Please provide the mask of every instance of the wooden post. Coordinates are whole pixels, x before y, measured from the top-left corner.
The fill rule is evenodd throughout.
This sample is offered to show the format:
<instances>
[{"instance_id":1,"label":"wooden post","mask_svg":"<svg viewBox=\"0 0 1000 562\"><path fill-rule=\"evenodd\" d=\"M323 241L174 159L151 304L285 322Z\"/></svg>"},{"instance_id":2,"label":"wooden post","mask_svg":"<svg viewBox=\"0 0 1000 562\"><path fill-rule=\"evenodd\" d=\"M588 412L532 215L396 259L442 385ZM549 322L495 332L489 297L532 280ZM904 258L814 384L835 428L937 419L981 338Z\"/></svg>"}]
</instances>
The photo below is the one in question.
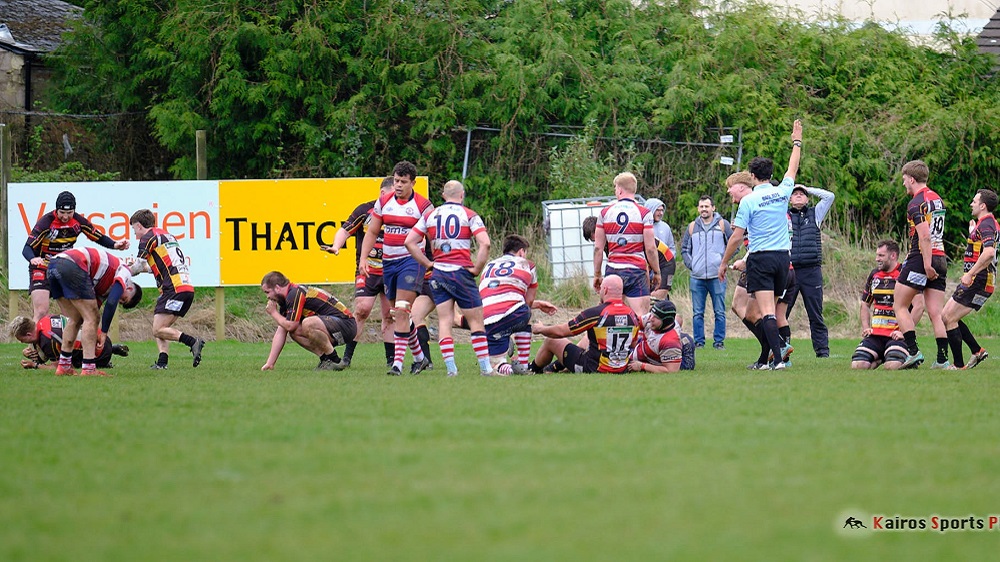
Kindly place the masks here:
<instances>
[{"instance_id":1,"label":"wooden post","mask_svg":"<svg viewBox=\"0 0 1000 562\"><path fill-rule=\"evenodd\" d=\"M19 296L18 291L10 290L9 295L8 320L12 319L19 314Z\"/></svg>"},{"instance_id":2,"label":"wooden post","mask_svg":"<svg viewBox=\"0 0 1000 562\"><path fill-rule=\"evenodd\" d=\"M11 147L10 131L6 124L0 123L0 273L7 280L9 288L8 238L9 234L7 229L8 211L8 185L11 175Z\"/></svg>"},{"instance_id":3,"label":"wooden post","mask_svg":"<svg viewBox=\"0 0 1000 562\"><path fill-rule=\"evenodd\" d=\"M204 180L208 179L207 159L207 132L204 130L196 130L196 171L198 180ZM223 287L215 287L215 337L216 341L221 341L225 339L225 295Z\"/></svg>"}]
</instances>

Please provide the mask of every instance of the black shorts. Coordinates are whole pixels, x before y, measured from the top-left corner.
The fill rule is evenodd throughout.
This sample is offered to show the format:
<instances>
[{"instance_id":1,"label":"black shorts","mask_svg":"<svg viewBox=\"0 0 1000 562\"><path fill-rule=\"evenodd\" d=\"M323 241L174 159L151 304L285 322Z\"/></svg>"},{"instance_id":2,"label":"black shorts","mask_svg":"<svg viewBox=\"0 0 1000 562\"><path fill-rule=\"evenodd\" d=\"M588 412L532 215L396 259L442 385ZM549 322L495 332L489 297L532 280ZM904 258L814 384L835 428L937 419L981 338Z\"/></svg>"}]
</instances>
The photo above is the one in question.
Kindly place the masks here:
<instances>
[{"instance_id":1,"label":"black shorts","mask_svg":"<svg viewBox=\"0 0 1000 562\"><path fill-rule=\"evenodd\" d=\"M96 300L93 281L88 273L71 260L66 258L55 258L49 263L47 274L51 299L65 298L72 300Z\"/></svg>"},{"instance_id":2,"label":"black shorts","mask_svg":"<svg viewBox=\"0 0 1000 562\"><path fill-rule=\"evenodd\" d=\"M49 285L47 277L47 266L37 267L39 266L29 265L29 294L37 290L49 290Z\"/></svg>"},{"instance_id":3,"label":"black shorts","mask_svg":"<svg viewBox=\"0 0 1000 562\"><path fill-rule=\"evenodd\" d=\"M357 324L353 318L342 318L326 315L328 316L319 316L323 323L334 347L345 344L346 342L353 341L356 335Z\"/></svg>"},{"instance_id":4,"label":"black shorts","mask_svg":"<svg viewBox=\"0 0 1000 562\"><path fill-rule=\"evenodd\" d=\"M770 291L779 296L785 291L790 262L790 257L788 251L763 251L749 254L747 258L747 291L752 294L761 291Z\"/></svg>"},{"instance_id":5,"label":"black shorts","mask_svg":"<svg viewBox=\"0 0 1000 562\"><path fill-rule=\"evenodd\" d=\"M587 351L574 344L568 344L563 351L563 356L561 360L566 369L572 373L597 373L599 366L599 359L591 356Z\"/></svg>"},{"instance_id":6,"label":"black shorts","mask_svg":"<svg viewBox=\"0 0 1000 562\"><path fill-rule=\"evenodd\" d=\"M911 254L904 260L897 282L898 282L922 292L925 289L945 291L947 284L947 258L943 256L932 256L932 266L939 276L934 281L928 281L926 275L923 264L923 257L919 254Z\"/></svg>"},{"instance_id":7,"label":"black shorts","mask_svg":"<svg viewBox=\"0 0 1000 562\"><path fill-rule=\"evenodd\" d=\"M956 303L979 312L987 300L992 295L992 291L987 292L987 274L983 273L975 278L970 286L959 284L951 297Z\"/></svg>"},{"instance_id":8,"label":"black shorts","mask_svg":"<svg viewBox=\"0 0 1000 562\"><path fill-rule=\"evenodd\" d=\"M871 363L878 361L895 361L902 362L909 353L903 340L894 340L888 336L870 335L862 340L857 347L852 357L852 361L863 361Z\"/></svg>"},{"instance_id":9,"label":"black shorts","mask_svg":"<svg viewBox=\"0 0 1000 562\"><path fill-rule=\"evenodd\" d=\"M661 280L659 286L653 289L665 290L669 292L672 288L672 284L676 271L676 259L661 263Z\"/></svg>"},{"instance_id":10,"label":"black shorts","mask_svg":"<svg viewBox=\"0 0 1000 562\"><path fill-rule=\"evenodd\" d=\"M787 304L790 309L793 306L797 298L798 292L798 288L796 284L795 269L790 269L786 278L786 283L784 291L778 296L777 302Z\"/></svg>"},{"instance_id":11,"label":"black shorts","mask_svg":"<svg viewBox=\"0 0 1000 562\"><path fill-rule=\"evenodd\" d=\"M154 310L154 314L167 314L179 317L184 317L192 305L194 292L186 292L176 293L171 291L161 293L158 298Z\"/></svg>"},{"instance_id":12,"label":"black shorts","mask_svg":"<svg viewBox=\"0 0 1000 562\"><path fill-rule=\"evenodd\" d=\"M418 288L417 292L417 296L424 296L429 297L433 302L433 295L432 290L430 284L430 278L425 275L422 284Z\"/></svg>"},{"instance_id":13,"label":"black shorts","mask_svg":"<svg viewBox=\"0 0 1000 562\"><path fill-rule=\"evenodd\" d=\"M368 297L376 297L384 292L384 279L382 275L371 275L365 276L357 275L355 285L355 298Z\"/></svg>"}]
</instances>

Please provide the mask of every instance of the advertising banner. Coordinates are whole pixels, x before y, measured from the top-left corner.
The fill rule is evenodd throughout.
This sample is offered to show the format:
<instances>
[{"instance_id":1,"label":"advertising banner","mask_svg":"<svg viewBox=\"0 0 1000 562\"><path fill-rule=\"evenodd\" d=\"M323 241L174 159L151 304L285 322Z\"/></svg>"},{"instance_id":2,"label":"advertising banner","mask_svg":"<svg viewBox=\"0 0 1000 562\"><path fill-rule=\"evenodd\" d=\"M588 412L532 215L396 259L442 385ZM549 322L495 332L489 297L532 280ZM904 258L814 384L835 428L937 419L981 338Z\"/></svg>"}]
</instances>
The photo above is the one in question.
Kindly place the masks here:
<instances>
[{"instance_id":1,"label":"advertising banner","mask_svg":"<svg viewBox=\"0 0 1000 562\"><path fill-rule=\"evenodd\" d=\"M149 208L157 215L157 225L176 237L189 263L193 284L197 286L219 286L219 246L218 181L205 181L27 183L10 183L8 193L9 289L25 291L28 287L28 263L22 255L24 245L33 227L44 214L53 212L58 194L63 191L73 192L77 202L77 212L92 222L97 230L116 240L129 239L132 245L128 251L111 250L113 254L122 257L135 255L137 242L129 224L129 216L138 209ZM155 287L155 280L149 273L136 276L137 282L144 287ZM82 234L74 247L98 246Z\"/></svg>"}]
</instances>

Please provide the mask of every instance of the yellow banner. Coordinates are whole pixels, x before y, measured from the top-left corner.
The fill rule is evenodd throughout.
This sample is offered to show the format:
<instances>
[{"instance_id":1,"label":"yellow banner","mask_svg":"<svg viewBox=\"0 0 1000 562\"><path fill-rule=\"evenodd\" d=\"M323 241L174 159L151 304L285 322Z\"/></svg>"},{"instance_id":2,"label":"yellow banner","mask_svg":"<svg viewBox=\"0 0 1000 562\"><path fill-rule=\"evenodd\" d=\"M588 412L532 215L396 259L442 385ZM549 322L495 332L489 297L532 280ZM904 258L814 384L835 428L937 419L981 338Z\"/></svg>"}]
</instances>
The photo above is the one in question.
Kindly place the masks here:
<instances>
[{"instance_id":1,"label":"yellow banner","mask_svg":"<svg viewBox=\"0 0 1000 562\"><path fill-rule=\"evenodd\" d=\"M331 245L337 232L357 206L377 199L382 178L342 178L338 179L219 180L220 276L222 285L258 285L265 274L273 270L281 271L294 283L310 284L353 283L356 266L356 241L352 236L337 256L320 250L320 245ZM414 190L427 197L428 191L428 177L417 177Z\"/></svg>"}]
</instances>

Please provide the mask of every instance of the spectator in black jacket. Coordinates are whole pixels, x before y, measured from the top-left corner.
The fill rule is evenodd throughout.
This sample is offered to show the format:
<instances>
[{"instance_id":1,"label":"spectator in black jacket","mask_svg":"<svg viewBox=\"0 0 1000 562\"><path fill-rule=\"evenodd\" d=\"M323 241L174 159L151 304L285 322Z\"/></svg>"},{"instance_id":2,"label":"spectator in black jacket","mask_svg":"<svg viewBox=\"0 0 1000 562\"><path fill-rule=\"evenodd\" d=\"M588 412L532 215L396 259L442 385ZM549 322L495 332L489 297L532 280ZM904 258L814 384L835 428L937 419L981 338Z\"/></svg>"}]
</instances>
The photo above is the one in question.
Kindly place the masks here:
<instances>
[{"instance_id":1,"label":"spectator in black jacket","mask_svg":"<svg viewBox=\"0 0 1000 562\"><path fill-rule=\"evenodd\" d=\"M835 197L834 193L823 189L796 184L790 197L789 217L792 229L791 263L795 271L795 284L790 294L786 296L788 306L786 315L790 315L800 293L809 319L812 344L817 357L829 357L828 330L823 317L823 286L821 224L832 205ZM820 199L816 206L810 205L810 196L815 196Z\"/></svg>"}]
</instances>

